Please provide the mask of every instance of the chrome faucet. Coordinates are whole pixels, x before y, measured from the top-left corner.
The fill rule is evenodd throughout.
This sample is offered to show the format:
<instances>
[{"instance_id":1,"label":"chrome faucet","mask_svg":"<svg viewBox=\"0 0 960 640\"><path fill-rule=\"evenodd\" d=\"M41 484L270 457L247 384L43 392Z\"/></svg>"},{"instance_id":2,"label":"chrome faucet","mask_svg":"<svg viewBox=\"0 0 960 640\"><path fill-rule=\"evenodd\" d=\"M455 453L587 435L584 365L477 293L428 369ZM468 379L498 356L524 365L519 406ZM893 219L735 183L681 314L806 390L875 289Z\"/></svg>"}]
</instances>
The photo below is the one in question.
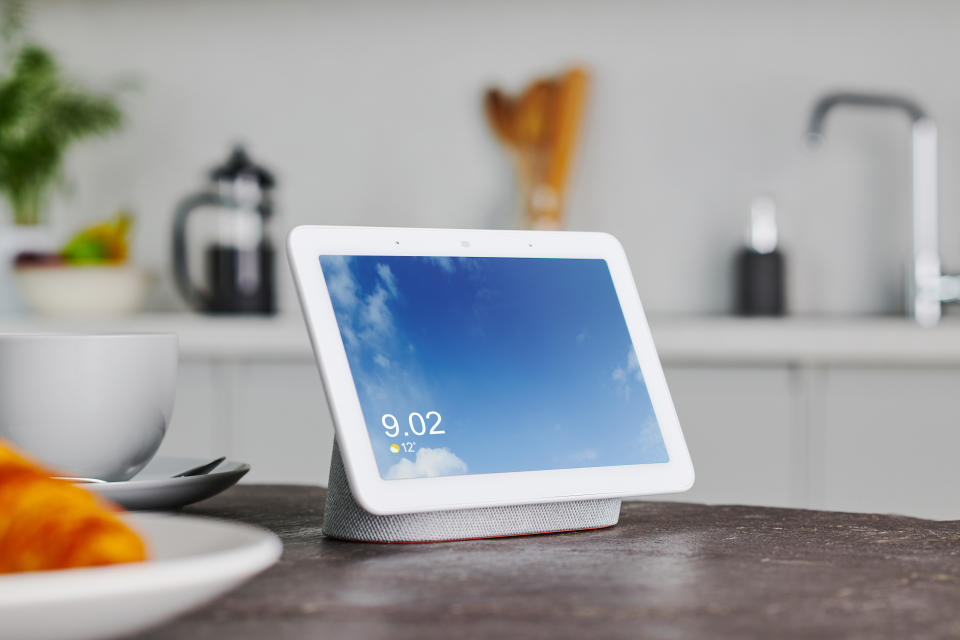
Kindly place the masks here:
<instances>
[{"instance_id":1,"label":"chrome faucet","mask_svg":"<svg viewBox=\"0 0 960 640\"><path fill-rule=\"evenodd\" d=\"M829 94L820 98L814 106L807 131L808 140L815 144L822 138L824 121L829 111L838 106L882 107L898 109L909 115L912 125L912 170L913 258L907 279L907 312L922 326L934 326L939 322L942 312L941 303L960 301L960 276L942 274L939 250L938 213L938 137L936 125L918 104L906 98L893 95L842 92Z\"/></svg>"}]
</instances>

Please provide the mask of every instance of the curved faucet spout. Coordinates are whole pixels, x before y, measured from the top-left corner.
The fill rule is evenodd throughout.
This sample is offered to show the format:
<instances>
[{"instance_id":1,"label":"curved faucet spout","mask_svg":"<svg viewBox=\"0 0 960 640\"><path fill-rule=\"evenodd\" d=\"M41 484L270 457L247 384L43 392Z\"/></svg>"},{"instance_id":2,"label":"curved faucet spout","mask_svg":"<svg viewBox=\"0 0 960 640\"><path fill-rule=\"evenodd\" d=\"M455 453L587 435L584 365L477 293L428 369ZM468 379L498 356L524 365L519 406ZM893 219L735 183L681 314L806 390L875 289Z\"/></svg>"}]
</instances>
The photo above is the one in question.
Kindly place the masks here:
<instances>
[{"instance_id":1,"label":"curved faucet spout","mask_svg":"<svg viewBox=\"0 0 960 640\"><path fill-rule=\"evenodd\" d=\"M926 112L914 101L908 98L892 94L880 94L849 92L837 92L824 95L814 105L807 130L807 138L812 143L818 143L822 137L824 122L829 111L838 106L852 106L877 107L898 109L904 111L913 122L927 118Z\"/></svg>"},{"instance_id":2,"label":"curved faucet spout","mask_svg":"<svg viewBox=\"0 0 960 640\"><path fill-rule=\"evenodd\" d=\"M943 301L952 301L960 297L960 286L957 280L945 280L941 271L938 230L938 138L936 124L917 103L905 97L894 95L847 92L839 92L824 95L814 105L807 130L807 139L813 143L818 142L822 136L825 117L836 106L880 107L897 109L906 113L912 121L912 147L913 257L907 290L907 310L923 327L937 324L941 317Z\"/></svg>"}]
</instances>

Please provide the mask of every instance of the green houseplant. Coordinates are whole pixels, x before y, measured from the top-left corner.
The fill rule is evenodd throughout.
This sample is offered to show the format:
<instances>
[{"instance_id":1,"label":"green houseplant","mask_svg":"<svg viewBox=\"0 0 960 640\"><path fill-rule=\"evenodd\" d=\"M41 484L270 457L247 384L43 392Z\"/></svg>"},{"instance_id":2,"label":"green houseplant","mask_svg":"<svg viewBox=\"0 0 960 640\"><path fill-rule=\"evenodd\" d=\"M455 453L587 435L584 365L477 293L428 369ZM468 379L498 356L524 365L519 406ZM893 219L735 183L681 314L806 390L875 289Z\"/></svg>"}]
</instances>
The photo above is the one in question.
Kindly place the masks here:
<instances>
[{"instance_id":1,"label":"green houseplant","mask_svg":"<svg viewBox=\"0 0 960 640\"><path fill-rule=\"evenodd\" d=\"M21 225L33 225L42 221L46 204L52 189L61 180L63 163L67 151L76 141L114 131L122 125L122 114L113 96L90 91L65 76L55 58L46 48L22 38L22 4L6 4L2 35L7 54L0 69L0 192L7 200L12 210L14 223Z\"/></svg>"}]
</instances>

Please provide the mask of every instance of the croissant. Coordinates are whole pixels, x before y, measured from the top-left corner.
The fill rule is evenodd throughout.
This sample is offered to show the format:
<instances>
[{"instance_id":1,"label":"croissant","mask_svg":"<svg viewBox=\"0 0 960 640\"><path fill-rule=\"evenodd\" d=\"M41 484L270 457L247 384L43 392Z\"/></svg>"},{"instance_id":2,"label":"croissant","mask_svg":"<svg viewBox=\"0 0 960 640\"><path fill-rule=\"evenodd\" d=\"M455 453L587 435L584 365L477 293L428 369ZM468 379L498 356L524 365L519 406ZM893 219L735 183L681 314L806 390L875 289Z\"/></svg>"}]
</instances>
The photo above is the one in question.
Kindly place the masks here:
<instances>
[{"instance_id":1,"label":"croissant","mask_svg":"<svg viewBox=\"0 0 960 640\"><path fill-rule=\"evenodd\" d=\"M16 572L88 567L143 561L147 559L147 549L140 536L117 517L118 510L91 493L66 481L51 478L51 473L24 457L0 438L0 574Z\"/></svg>"}]
</instances>

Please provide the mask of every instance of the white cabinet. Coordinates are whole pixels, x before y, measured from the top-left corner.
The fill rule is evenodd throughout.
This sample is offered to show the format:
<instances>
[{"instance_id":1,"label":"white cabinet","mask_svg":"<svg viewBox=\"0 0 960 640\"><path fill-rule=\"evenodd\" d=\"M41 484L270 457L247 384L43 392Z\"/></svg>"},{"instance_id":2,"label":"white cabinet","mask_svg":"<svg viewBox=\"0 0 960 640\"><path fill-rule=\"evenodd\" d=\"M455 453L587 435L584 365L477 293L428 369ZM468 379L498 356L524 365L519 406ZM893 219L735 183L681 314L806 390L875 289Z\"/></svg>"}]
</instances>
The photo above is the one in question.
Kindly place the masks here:
<instances>
[{"instance_id":1,"label":"white cabinet","mask_svg":"<svg viewBox=\"0 0 960 640\"><path fill-rule=\"evenodd\" d=\"M222 365L200 360L180 361L174 412L158 455L168 455L215 458L227 453L229 423L224 418L223 412L228 410L231 401L221 380Z\"/></svg>"},{"instance_id":2,"label":"white cabinet","mask_svg":"<svg viewBox=\"0 0 960 640\"><path fill-rule=\"evenodd\" d=\"M333 438L332 422L317 367L311 362L260 362L242 363L237 367L235 384L236 392L232 455L251 464L252 469L247 478L248 482L301 483L327 485Z\"/></svg>"},{"instance_id":3,"label":"white cabinet","mask_svg":"<svg viewBox=\"0 0 960 640\"><path fill-rule=\"evenodd\" d=\"M815 476L812 505L819 508L901 514L944 519L960 519L960 462L960 418L957 413L960 394L960 370L949 368L833 368L825 371L822 419L811 424L813 443L811 461Z\"/></svg>"},{"instance_id":4,"label":"white cabinet","mask_svg":"<svg viewBox=\"0 0 960 640\"><path fill-rule=\"evenodd\" d=\"M801 318L772 319L713 318L655 319L653 331L698 475L692 492L665 496L661 499L903 513L921 517L960 518L960 463L960 401L960 322L951 319L928 331L902 318L843 319ZM175 413L160 453L210 458L223 455L252 464L245 481L326 484L333 436L329 411L301 318L211 318L192 314L183 316L134 316L113 327L37 318L0 322L0 333L95 331L141 332L175 331L180 339L181 364Z\"/></svg>"},{"instance_id":5,"label":"white cabinet","mask_svg":"<svg viewBox=\"0 0 960 640\"><path fill-rule=\"evenodd\" d=\"M805 475L803 435L797 409L794 373L786 367L668 366L666 370L667 379L694 464L696 475L695 487L689 493L663 496L663 499L713 503L797 506L804 505Z\"/></svg>"},{"instance_id":6,"label":"white cabinet","mask_svg":"<svg viewBox=\"0 0 960 640\"><path fill-rule=\"evenodd\" d=\"M657 499L883 512L938 518L960 518L956 487L960 487L960 421L955 416L960 387L960 369L944 367L767 365L666 364L666 375L698 475L692 492L661 496ZM326 484L333 438L332 421L314 362L305 357L232 359L223 356L182 360L175 415L161 453L211 458L222 454L252 464L246 482Z\"/></svg>"},{"instance_id":7,"label":"white cabinet","mask_svg":"<svg viewBox=\"0 0 960 640\"><path fill-rule=\"evenodd\" d=\"M332 423L316 365L306 360L265 361L199 360L181 361L174 416L159 454L214 458L222 455L251 464L251 472L244 478L246 482L327 484L333 438Z\"/></svg>"},{"instance_id":8,"label":"white cabinet","mask_svg":"<svg viewBox=\"0 0 960 640\"><path fill-rule=\"evenodd\" d=\"M960 519L960 500L955 489L960 486L960 419L957 415L957 399L960 395L960 369L948 367L879 366L723 367L694 365L667 367L667 376L698 475L694 489L678 499L898 514L937 519Z\"/></svg>"}]
</instances>

